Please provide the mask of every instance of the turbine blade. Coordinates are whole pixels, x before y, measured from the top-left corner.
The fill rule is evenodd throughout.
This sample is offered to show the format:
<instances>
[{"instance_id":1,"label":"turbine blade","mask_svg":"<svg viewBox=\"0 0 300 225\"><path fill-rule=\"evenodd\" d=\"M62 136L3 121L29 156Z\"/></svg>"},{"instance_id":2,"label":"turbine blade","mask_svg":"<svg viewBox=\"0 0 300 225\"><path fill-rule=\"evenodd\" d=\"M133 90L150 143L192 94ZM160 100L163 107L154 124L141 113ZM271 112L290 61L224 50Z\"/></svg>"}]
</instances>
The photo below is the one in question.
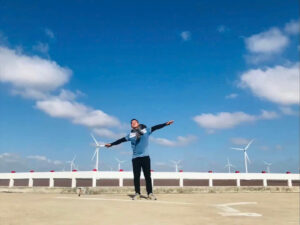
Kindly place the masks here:
<instances>
[{"instance_id":1,"label":"turbine blade","mask_svg":"<svg viewBox=\"0 0 300 225\"><path fill-rule=\"evenodd\" d=\"M251 163L251 162L249 158L247 153L245 151L245 155L248 162Z\"/></svg>"},{"instance_id":2,"label":"turbine blade","mask_svg":"<svg viewBox=\"0 0 300 225\"><path fill-rule=\"evenodd\" d=\"M253 139L252 139L245 148L245 150L247 150L253 142L255 140Z\"/></svg>"},{"instance_id":3,"label":"turbine blade","mask_svg":"<svg viewBox=\"0 0 300 225\"><path fill-rule=\"evenodd\" d=\"M73 158L72 162L74 162L76 158L76 154Z\"/></svg>"},{"instance_id":4,"label":"turbine blade","mask_svg":"<svg viewBox=\"0 0 300 225\"><path fill-rule=\"evenodd\" d=\"M244 151L244 149L240 148L230 148L234 150Z\"/></svg>"},{"instance_id":5,"label":"turbine blade","mask_svg":"<svg viewBox=\"0 0 300 225\"><path fill-rule=\"evenodd\" d=\"M99 145L96 139L92 133L91 132L91 136L98 147L98 145Z\"/></svg>"},{"instance_id":6,"label":"turbine blade","mask_svg":"<svg viewBox=\"0 0 300 225\"><path fill-rule=\"evenodd\" d=\"M93 160L95 157L97 153L98 149L97 147L96 150L94 152L93 156L91 160Z\"/></svg>"}]
</instances>

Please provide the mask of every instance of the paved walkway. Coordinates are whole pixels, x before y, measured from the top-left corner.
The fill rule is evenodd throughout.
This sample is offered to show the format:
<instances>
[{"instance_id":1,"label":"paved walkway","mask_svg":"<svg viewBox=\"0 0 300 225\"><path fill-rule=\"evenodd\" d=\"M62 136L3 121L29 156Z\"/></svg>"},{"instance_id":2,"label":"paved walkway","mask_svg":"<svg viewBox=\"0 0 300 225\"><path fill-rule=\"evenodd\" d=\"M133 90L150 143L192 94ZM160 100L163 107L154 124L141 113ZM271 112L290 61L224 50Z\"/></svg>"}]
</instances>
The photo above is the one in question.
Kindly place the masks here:
<instances>
[{"instance_id":1,"label":"paved walkway","mask_svg":"<svg viewBox=\"0 0 300 225\"><path fill-rule=\"evenodd\" d=\"M3 225L70 225L85 225L89 224L114 225L201 225L205 224L210 225L277 225L299 224L299 193L213 193L191 194L165 194L157 195L158 201L152 201L144 199L137 201L132 201L128 195L109 194L95 195L84 195L80 197L72 194L65 195L59 194L13 193L0 193L0 224Z\"/></svg>"}]
</instances>

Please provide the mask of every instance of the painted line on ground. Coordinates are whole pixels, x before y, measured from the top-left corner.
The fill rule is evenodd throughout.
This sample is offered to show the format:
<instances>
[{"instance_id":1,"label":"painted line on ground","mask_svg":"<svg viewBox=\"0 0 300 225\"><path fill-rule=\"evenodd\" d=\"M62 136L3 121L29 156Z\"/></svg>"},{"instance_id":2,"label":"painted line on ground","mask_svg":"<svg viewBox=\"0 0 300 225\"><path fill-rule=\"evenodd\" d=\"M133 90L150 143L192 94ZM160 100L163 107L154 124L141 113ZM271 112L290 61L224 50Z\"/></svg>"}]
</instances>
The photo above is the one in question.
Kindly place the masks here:
<instances>
[{"instance_id":1,"label":"painted line on ground","mask_svg":"<svg viewBox=\"0 0 300 225\"><path fill-rule=\"evenodd\" d=\"M74 197L54 197L57 199L66 199L75 200L100 201L110 201L127 202L147 203L158 204L162 204L179 205L194 205L196 204L185 202L179 202L169 201L151 200L134 200L122 199L104 198L96 198Z\"/></svg>"},{"instance_id":2,"label":"painted line on ground","mask_svg":"<svg viewBox=\"0 0 300 225\"><path fill-rule=\"evenodd\" d=\"M232 206L246 205L253 204L257 204L257 202L235 202L233 203L220 204L214 205L214 206L218 208L218 209L222 211L218 213L223 216L238 216L255 217L261 217L262 215L257 213L245 212L241 212L241 211L234 208Z\"/></svg>"}]
</instances>

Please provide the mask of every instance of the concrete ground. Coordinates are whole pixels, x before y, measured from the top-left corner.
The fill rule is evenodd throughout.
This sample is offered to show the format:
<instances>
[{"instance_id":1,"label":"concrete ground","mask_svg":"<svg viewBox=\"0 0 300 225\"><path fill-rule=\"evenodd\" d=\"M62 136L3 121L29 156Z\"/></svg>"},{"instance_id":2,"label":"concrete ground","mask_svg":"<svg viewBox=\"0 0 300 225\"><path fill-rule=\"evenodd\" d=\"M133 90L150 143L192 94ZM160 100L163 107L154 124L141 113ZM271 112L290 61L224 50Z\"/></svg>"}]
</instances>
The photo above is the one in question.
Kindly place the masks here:
<instances>
[{"instance_id":1,"label":"concrete ground","mask_svg":"<svg viewBox=\"0 0 300 225\"><path fill-rule=\"evenodd\" d=\"M145 199L132 201L128 195L122 194L83 195L80 197L74 194L51 194L29 193L0 193L0 225L7 225L83 225L90 224L113 225L204 225L202 224L212 225L279 225L299 224L299 193L209 193L187 194L159 194L157 202Z\"/></svg>"}]
</instances>

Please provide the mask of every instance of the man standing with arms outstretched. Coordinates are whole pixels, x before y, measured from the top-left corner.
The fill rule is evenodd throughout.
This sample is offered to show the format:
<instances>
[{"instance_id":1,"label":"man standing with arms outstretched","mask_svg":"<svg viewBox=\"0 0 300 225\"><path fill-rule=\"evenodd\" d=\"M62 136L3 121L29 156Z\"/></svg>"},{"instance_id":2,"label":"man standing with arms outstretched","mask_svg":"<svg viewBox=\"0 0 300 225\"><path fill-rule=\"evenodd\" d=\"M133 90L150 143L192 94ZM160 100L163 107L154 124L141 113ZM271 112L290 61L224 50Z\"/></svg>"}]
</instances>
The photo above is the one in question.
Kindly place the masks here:
<instances>
[{"instance_id":1,"label":"man standing with arms outstretched","mask_svg":"<svg viewBox=\"0 0 300 225\"><path fill-rule=\"evenodd\" d=\"M140 180L141 168L143 171L146 183L146 188L148 196L148 199L157 200L152 191L151 170L151 164L148 149L149 137L151 133L166 126L171 125L174 121L172 120L165 123L154 126L148 129L144 124L140 124L137 119L131 119L131 126L132 130L128 135L114 142L105 145L106 147L110 147L127 141L131 141L131 145L133 152L132 158L132 162L134 178L135 194L132 199L135 200L140 199Z\"/></svg>"}]
</instances>

